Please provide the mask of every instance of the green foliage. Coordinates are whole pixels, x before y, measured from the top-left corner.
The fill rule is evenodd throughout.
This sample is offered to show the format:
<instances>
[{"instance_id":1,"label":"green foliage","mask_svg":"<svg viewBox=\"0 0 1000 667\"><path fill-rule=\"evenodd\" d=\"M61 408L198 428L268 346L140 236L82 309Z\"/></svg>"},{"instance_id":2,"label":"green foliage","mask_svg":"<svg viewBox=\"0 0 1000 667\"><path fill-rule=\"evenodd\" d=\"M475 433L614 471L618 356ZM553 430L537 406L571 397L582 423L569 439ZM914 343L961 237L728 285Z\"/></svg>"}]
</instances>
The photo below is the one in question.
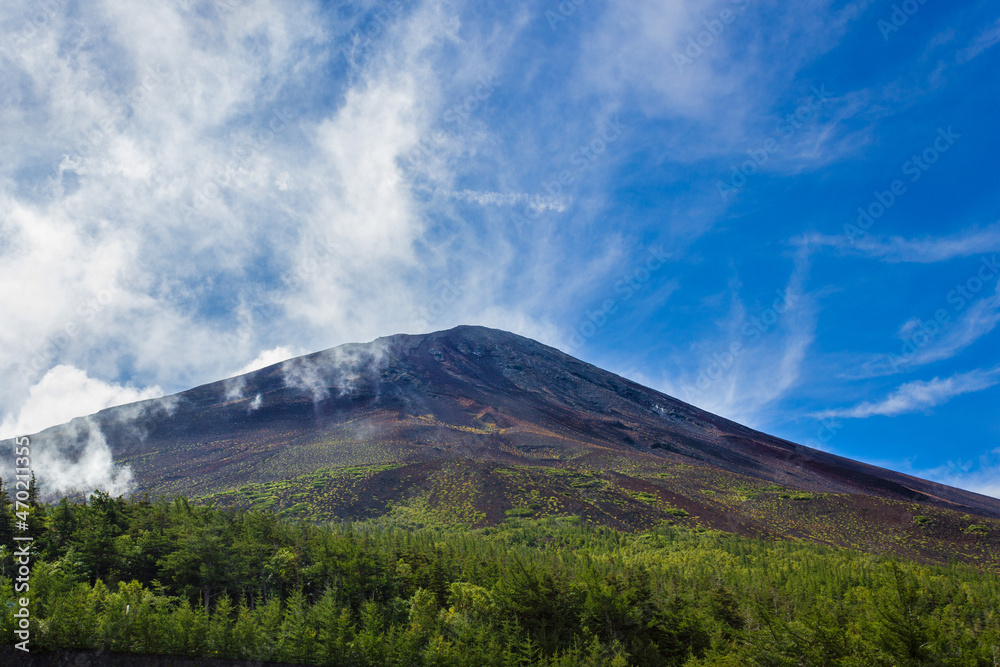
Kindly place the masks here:
<instances>
[{"instance_id":1,"label":"green foliage","mask_svg":"<svg viewBox=\"0 0 1000 667\"><path fill-rule=\"evenodd\" d=\"M255 511L222 510L175 501L126 500L98 494L85 503L42 507L32 584L35 624L32 637L40 651L65 648L329 665L618 666L925 665L992 666L1000 654L1000 576L960 565L924 566L805 543L754 540L731 535L664 526L632 535L566 518L520 519L481 529L440 526L416 529L391 518L318 527ZM0 628L11 638L13 601L11 580L0 580Z\"/></svg>"}]
</instances>

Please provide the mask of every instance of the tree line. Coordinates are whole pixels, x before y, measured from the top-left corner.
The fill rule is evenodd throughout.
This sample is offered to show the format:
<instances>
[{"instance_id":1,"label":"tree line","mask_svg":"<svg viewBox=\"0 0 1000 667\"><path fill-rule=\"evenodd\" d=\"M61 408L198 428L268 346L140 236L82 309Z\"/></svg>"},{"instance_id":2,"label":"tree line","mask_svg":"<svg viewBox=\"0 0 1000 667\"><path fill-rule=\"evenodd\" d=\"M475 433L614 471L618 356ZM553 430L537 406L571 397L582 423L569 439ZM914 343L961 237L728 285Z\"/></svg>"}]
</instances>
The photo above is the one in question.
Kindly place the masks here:
<instances>
[{"instance_id":1,"label":"tree line","mask_svg":"<svg viewBox=\"0 0 1000 667\"><path fill-rule=\"evenodd\" d=\"M283 520L272 513L221 509L189 503L186 499L115 498L98 492L85 501L42 504L33 495L28 520L34 553L30 595L33 650L85 649L329 665L624 666L944 665L986 667L1000 666L1000 576L960 565L926 566L805 543L757 540L720 533L691 531L668 525L640 534L623 533L568 517L536 521L515 519L495 527L474 530L413 524L399 517L322 526ZM0 625L8 643L13 643L15 597L10 549L16 521L8 496L0 490Z\"/></svg>"}]
</instances>

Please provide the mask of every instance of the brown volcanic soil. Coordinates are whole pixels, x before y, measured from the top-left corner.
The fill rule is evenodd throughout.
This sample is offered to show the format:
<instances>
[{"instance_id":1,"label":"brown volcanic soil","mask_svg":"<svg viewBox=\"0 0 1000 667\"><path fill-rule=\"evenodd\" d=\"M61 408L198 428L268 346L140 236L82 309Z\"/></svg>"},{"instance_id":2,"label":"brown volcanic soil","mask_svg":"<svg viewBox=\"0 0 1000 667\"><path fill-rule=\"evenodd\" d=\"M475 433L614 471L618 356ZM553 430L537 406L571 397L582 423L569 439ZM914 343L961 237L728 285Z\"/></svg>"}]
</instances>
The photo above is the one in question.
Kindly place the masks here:
<instances>
[{"instance_id":1,"label":"brown volcanic soil","mask_svg":"<svg viewBox=\"0 0 1000 667\"><path fill-rule=\"evenodd\" d=\"M342 346L179 394L168 402L152 401L103 411L93 418L113 448L117 462L130 464L140 492L181 493L225 505L270 508L312 520L373 517L392 512L414 521L447 521L482 526L517 516L575 515L620 529L637 530L665 521L756 536L800 538L939 561L955 558L996 570L1000 564L1000 501L828 454L763 434L703 411L523 337L480 327L462 327L421 336L397 335L361 345ZM35 442L66 436L61 426L36 436ZM986 526L987 535L964 532L975 523Z\"/></svg>"}]
</instances>

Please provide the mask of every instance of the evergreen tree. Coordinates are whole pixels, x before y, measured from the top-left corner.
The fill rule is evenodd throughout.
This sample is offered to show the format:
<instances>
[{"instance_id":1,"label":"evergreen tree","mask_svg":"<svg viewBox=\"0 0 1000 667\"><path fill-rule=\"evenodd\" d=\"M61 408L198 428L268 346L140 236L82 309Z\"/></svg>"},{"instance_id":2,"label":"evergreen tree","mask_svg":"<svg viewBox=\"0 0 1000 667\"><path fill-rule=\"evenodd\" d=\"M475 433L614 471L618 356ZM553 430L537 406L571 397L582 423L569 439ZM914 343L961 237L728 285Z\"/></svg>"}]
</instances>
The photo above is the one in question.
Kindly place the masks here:
<instances>
[{"instance_id":1,"label":"evergreen tree","mask_svg":"<svg viewBox=\"0 0 1000 667\"><path fill-rule=\"evenodd\" d=\"M14 523L13 504L7 494L6 488L0 476L0 546L5 546L9 547L13 544L14 530Z\"/></svg>"},{"instance_id":2,"label":"evergreen tree","mask_svg":"<svg viewBox=\"0 0 1000 667\"><path fill-rule=\"evenodd\" d=\"M126 500L97 493L84 503L35 504L48 515L41 556L32 564L33 639L39 649L69 648L353 666L433 664L484 667L513 665L760 666L837 665L994 665L1000 644L1000 575L954 564L945 567L893 561L815 545L758 540L665 527L640 536L555 521L518 521L479 531L398 527L390 520L319 528L278 520L273 515L225 511L177 500ZM13 585L0 579L0 630L13 630Z\"/></svg>"}]
</instances>

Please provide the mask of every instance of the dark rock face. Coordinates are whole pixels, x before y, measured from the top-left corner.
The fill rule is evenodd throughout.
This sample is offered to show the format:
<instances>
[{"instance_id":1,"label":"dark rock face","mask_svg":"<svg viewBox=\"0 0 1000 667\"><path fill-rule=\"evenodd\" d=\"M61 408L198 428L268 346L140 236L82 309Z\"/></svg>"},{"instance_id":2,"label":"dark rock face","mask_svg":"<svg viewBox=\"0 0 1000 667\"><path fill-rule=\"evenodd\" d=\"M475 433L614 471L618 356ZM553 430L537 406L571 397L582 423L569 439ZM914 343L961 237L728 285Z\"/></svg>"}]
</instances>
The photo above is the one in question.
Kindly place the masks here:
<instances>
[{"instance_id":1,"label":"dark rock face","mask_svg":"<svg viewBox=\"0 0 1000 667\"><path fill-rule=\"evenodd\" d=\"M1000 500L930 482L800 446L733 423L523 337L487 328L465 326L425 335L397 335L362 344L340 346L158 400L117 407L39 434L31 443L62 440L63 450L81 450L89 439L105 437L117 464L131 468L134 494L175 495L209 499L216 505L270 510L312 521L370 518L399 511L405 520L452 522L481 527L517 517L575 516L619 529L641 530L669 521L694 529L714 529L754 536L806 539L937 562L958 559L978 567L1000 568ZM986 534L969 533L970 525L987 524ZM929 524L914 524L914 516L931 517Z\"/></svg>"},{"instance_id":2,"label":"dark rock face","mask_svg":"<svg viewBox=\"0 0 1000 667\"><path fill-rule=\"evenodd\" d=\"M164 401L151 401L104 411L95 416L117 459L131 464L140 491L208 492L236 481L281 479L281 463L294 460L297 451L316 457L315 467L349 461L338 448L346 442L355 450L387 442L398 462L424 462L454 456L499 463L521 462L565 465L609 455L692 463L814 492L860 494L921 502L983 516L1000 518L1000 501L828 454L763 434L703 411L523 337L482 327L465 326L425 335L396 335L365 344L346 345L284 362L243 376L195 388ZM315 452L321 442L330 443L325 452ZM291 473L305 469L296 463Z\"/></svg>"}]
</instances>

